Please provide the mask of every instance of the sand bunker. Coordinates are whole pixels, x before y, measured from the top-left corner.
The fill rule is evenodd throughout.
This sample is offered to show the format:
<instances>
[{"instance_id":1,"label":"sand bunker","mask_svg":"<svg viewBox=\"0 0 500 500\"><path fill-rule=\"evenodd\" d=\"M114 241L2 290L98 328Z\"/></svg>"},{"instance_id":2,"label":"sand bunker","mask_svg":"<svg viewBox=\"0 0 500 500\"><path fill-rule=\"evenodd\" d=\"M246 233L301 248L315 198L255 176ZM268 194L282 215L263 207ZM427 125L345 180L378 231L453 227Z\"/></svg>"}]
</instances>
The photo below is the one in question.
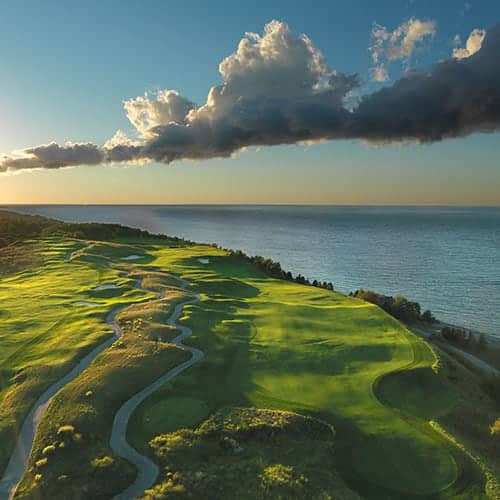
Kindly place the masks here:
<instances>
[{"instance_id":1,"label":"sand bunker","mask_svg":"<svg viewBox=\"0 0 500 500\"><path fill-rule=\"evenodd\" d=\"M207 258L199 258L198 260L201 264L205 264L205 265L210 263L210 260Z\"/></svg>"},{"instance_id":2,"label":"sand bunker","mask_svg":"<svg viewBox=\"0 0 500 500\"><path fill-rule=\"evenodd\" d=\"M98 286L93 289L95 291L100 291L102 290L115 289L119 287L115 284L104 284Z\"/></svg>"},{"instance_id":3,"label":"sand bunker","mask_svg":"<svg viewBox=\"0 0 500 500\"><path fill-rule=\"evenodd\" d=\"M138 255L128 255L130 256L122 257L121 260L129 261L130 260L134 260L142 258L142 256Z\"/></svg>"},{"instance_id":4,"label":"sand bunker","mask_svg":"<svg viewBox=\"0 0 500 500\"><path fill-rule=\"evenodd\" d=\"M101 304L93 302L85 301L78 301L73 304L77 306L96 307L101 305Z\"/></svg>"}]
</instances>

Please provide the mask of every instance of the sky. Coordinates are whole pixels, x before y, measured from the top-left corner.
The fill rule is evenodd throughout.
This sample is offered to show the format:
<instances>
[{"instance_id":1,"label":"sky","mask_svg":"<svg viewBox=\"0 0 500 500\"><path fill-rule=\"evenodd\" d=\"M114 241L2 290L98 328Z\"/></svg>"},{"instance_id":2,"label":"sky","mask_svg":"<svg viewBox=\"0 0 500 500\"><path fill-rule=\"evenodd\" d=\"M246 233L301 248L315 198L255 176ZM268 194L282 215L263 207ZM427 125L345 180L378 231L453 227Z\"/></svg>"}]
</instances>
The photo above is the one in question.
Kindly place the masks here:
<instances>
[{"instance_id":1,"label":"sky","mask_svg":"<svg viewBox=\"0 0 500 500\"><path fill-rule=\"evenodd\" d=\"M500 205L500 133L477 133L475 124L459 132L443 123L438 140L429 136L429 127L399 134L379 123L398 113L398 106L375 101L360 113L350 114L362 97L388 87L413 71L429 71L433 64L448 59L476 65L484 32L500 21L499 0L450 0L316 1L192 2L162 1L108 2L0 1L0 158L0 173L0 204L23 203L142 204L223 203ZM251 71L255 49L267 42L263 31L268 24L271 43L287 38L283 58ZM268 126L276 114L273 105L297 127ZM217 125L229 121L249 128L245 138ZM248 35L248 52L235 52L245 33L258 33L260 37ZM40 152L32 147L55 141L63 148ZM224 89L211 106L206 96L212 86ZM67 141L87 144L83 157L76 150L64 147ZM327 105L330 113L320 124L317 110ZM377 113L377 129L366 126L373 112ZM345 116L358 116L348 130L343 125ZM205 118L219 127L205 131ZM295 111L297 102L306 106L302 114ZM186 133L193 142L194 146L185 148ZM116 162L117 154L126 155L126 162ZM338 76L357 74L355 81ZM311 127L310 109L316 110ZM305 56L308 66L301 76Z\"/></svg>"}]
</instances>

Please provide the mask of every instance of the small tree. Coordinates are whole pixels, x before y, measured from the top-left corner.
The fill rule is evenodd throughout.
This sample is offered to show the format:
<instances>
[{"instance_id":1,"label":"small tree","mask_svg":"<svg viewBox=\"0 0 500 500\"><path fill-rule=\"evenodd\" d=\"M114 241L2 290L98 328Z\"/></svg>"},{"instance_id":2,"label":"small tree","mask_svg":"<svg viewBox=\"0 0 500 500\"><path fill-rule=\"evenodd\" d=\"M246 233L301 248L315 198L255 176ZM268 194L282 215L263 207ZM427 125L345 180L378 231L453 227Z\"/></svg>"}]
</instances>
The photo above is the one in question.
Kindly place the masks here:
<instances>
[{"instance_id":1,"label":"small tree","mask_svg":"<svg viewBox=\"0 0 500 500\"><path fill-rule=\"evenodd\" d=\"M497 418L495 422L490 426L490 429L491 435L495 437L500 439L500 418Z\"/></svg>"},{"instance_id":2,"label":"small tree","mask_svg":"<svg viewBox=\"0 0 500 500\"><path fill-rule=\"evenodd\" d=\"M423 312L421 317L422 321L429 323L431 323L435 322L435 318L430 310L429 311L428 309Z\"/></svg>"}]
</instances>

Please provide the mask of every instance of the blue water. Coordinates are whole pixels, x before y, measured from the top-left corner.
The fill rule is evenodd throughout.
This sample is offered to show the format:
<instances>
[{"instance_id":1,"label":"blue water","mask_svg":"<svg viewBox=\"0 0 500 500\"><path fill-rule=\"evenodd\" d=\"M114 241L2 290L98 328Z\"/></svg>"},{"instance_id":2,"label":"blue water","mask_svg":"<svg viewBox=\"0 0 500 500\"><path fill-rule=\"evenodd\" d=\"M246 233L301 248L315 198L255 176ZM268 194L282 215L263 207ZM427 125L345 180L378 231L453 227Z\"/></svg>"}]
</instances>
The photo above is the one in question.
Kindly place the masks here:
<instances>
[{"instance_id":1,"label":"blue water","mask_svg":"<svg viewBox=\"0 0 500 500\"><path fill-rule=\"evenodd\" d=\"M388 294L402 294L421 303L424 308L430 308L439 319L500 336L500 208L434 207L331 207L273 206L15 206L16 211L40 214L68 221L115 222L203 242L214 242L229 248L241 249L250 254L260 254L280 261L284 268L314 279L332 281L337 291L348 292L362 287Z\"/></svg>"}]
</instances>

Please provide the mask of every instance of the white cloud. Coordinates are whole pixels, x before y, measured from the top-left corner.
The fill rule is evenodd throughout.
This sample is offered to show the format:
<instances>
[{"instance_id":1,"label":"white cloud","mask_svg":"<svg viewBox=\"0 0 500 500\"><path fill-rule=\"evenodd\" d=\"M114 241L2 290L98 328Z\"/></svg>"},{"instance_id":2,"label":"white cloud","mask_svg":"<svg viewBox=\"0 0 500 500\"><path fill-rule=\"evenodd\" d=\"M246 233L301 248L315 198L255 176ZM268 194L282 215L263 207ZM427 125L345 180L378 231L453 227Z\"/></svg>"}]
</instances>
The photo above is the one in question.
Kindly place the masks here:
<instances>
[{"instance_id":1,"label":"white cloud","mask_svg":"<svg viewBox=\"0 0 500 500\"><path fill-rule=\"evenodd\" d=\"M399 60L407 63L418 46L425 38L433 37L436 31L436 22L432 20L420 20L415 18L411 18L403 23L391 32L384 26L378 24L374 24L371 34L371 42L369 47L375 67L372 70L372 80L382 82L389 79L388 68L391 63Z\"/></svg>"},{"instance_id":2,"label":"white cloud","mask_svg":"<svg viewBox=\"0 0 500 500\"><path fill-rule=\"evenodd\" d=\"M486 31L482 29L474 29L470 34L467 40L464 48L457 47L453 49L452 56L456 59L462 59L467 58L479 51L481 49L483 41L486 35ZM459 45L461 42L460 35L456 35L455 40Z\"/></svg>"},{"instance_id":3,"label":"white cloud","mask_svg":"<svg viewBox=\"0 0 500 500\"><path fill-rule=\"evenodd\" d=\"M167 164L175 160L220 157L229 157L244 149L268 145L306 143L338 139L359 139L379 143L416 141L427 142L462 136L474 132L500 130L500 24L490 29L481 44L477 44L478 35L469 38L466 48L469 52L480 49L480 57L470 57L460 61L455 58L439 62L425 73L410 71L391 85L370 94L358 95L359 81L357 75L345 75L329 67L321 53L306 35L294 35L286 23L273 21L265 26L263 34L246 34L233 53L222 61L219 67L223 82L209 90L206 102L199 107L176 91L164 90L125 101L125 110L136 131L132 138L119 131L102 146L90 143L48 144L25 149L0 158L0 172L15 172L24 169L54 169L83 165L156 161ZM383 27L374 27L374 39L381 42L373 51L374 65L372 77L382 82L388 78L386 64L391 61L408 59L422 39L435 33L435 23L412 19L392 32Z\"/></svg>"},{"instance_id":4,"label":"white cloud","mask_svg":"<svg viewBox=\"0 0 500 500\"><path fill-rule=\"evenodd\" d=\"M150 133L155 127L172 123L176 123L180 124L185 123L186 117L190 110L194 108L194 103L182 96L176 90L160 90L155 94L155 98L151 100L148 94L124 101L124 105L128 118L142 137L148 137Z\"/></svg>"}]
</instances>

